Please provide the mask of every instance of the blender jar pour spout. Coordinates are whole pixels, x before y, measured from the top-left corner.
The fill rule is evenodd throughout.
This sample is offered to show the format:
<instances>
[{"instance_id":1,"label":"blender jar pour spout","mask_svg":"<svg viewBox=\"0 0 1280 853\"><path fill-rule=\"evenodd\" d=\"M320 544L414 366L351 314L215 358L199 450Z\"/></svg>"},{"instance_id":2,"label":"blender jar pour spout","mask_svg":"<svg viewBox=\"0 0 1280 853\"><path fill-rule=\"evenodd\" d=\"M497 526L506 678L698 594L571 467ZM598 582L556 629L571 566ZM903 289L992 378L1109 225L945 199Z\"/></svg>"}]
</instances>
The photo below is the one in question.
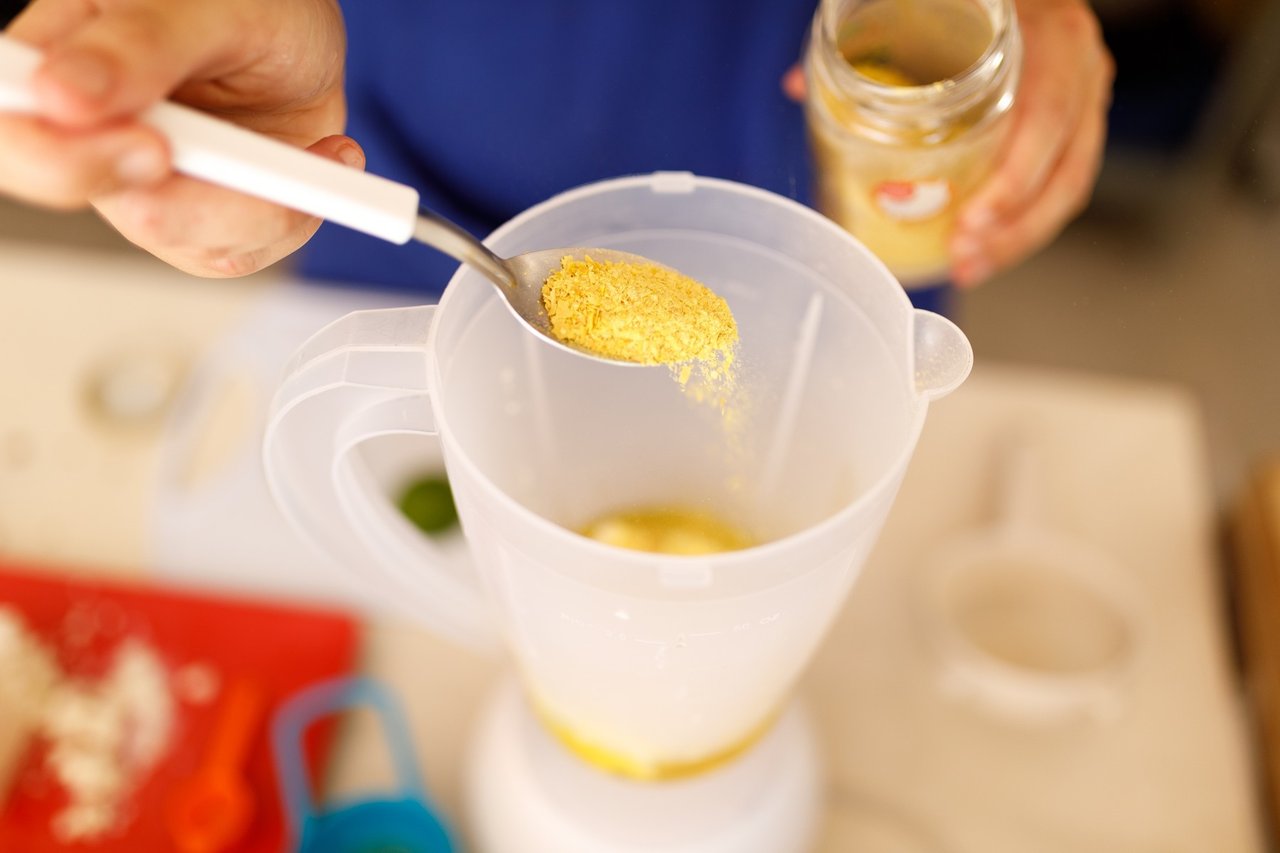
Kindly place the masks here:
<instances>
[{"instance_id":1,"label":"blender jar pour spout","mask_svg":"<svg viewBox=\"0 0 1280 853\"><path fill-rule=\"evenodd\" d=\"M917 309L912 312L913 324L914 381L917 392L928 400L941 398L960 386L971 372L974 360L972 348L966 337L956 324L942 316L928 311Z\"/></svg>"}]
</instances>

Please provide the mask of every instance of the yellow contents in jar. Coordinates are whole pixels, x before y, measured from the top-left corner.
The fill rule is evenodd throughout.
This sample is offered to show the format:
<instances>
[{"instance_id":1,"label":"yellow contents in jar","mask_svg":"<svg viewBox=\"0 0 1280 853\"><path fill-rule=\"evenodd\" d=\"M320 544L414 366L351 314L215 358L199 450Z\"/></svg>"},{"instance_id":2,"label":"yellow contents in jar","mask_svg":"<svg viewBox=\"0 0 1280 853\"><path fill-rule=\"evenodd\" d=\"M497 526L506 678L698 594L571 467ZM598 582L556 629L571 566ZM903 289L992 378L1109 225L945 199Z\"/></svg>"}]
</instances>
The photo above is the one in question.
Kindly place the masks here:
<instances>
[{"instance_id":1,"label":"yellow contents in jar","mask_svg":"<svg viewBox=\"0 0 1280 853\"><path fill-rule=\"evenodd\" d=\"M553 337L569 345L608 358L650 365L710 361L731 350L738 338L737 326L726 301L694 279L657 264L602 261L564 257L560 268L547 278L541 293Z\"/></svg>"},{"instance_id":2,"label":"yellow contents in jar","mask_svg":"<svg viewBox=\"0 0 1280 853\"><path fill-rule=\"evenodd\" d=\"M863 59L850 63L856 71L871 80L888 86L905 87L918 85L918 83L899 70L876 59Z\"/></svg>"},{"instance_id":3,"label":"yellow contents in jar","mask_svg":"<svg viewBox=\"0 0 1280 853\"><path fill-rule=\"evenodd\" d=\"M648 508L639 510L610 514L588 525L583 532L588 537L613 546L632 550L675 555L703 555L743 549L753 544L752 539L742 531L708 513L684 508Z\"/></svg>"},{"instance_id":4,"label":"yellow contents in jar","mask_svg":"<svg viewBox=\"0 0 1280 853\"><path fill-rule=\"evenodd\" d=\"M837 39L838 51L854 69L873 80L895 86L924 86L955 78L979 60L995 34L984 7L974 0L871 0L859 5L842 24Z\"/></svg>"}]
</instances>

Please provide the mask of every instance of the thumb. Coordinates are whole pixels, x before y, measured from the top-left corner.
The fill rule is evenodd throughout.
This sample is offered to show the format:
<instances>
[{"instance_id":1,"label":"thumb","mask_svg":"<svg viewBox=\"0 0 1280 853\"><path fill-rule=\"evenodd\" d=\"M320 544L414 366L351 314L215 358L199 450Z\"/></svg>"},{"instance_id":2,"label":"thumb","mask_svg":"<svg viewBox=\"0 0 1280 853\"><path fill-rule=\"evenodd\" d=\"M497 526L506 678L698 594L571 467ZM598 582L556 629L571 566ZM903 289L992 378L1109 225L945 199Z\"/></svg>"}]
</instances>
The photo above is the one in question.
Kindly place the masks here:
<instances>
[{"instance_id":1,"label":"thumb","mask_svg":"<svg viewBox=\"0 0 1280 853\"><path fill-rule=\"evenodd\" d=\"M108 5L104 11L47 44L45 60L33 81L42 114L56 122L70 127L87 127L137 112L163 98L225 48L235 37L229 23L235 17L217 9L219 4L164 2L160 0L126 0Z\"/></svg>"}]
</instances>

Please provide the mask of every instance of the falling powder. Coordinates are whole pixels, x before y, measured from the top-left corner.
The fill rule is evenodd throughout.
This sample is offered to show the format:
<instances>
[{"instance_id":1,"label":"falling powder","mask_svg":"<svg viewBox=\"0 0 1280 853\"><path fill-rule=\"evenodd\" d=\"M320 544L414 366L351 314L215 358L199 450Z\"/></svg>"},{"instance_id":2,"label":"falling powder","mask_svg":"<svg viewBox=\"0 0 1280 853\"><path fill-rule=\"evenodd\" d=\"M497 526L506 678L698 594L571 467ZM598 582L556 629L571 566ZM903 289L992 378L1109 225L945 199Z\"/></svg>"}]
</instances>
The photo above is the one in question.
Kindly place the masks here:
<instances>
[{"instance_id":1,"label":"falling powder","mask_svg":"<svg viewBox=\"0 0 1280 853\"><path fill-rule=\"evenodd\" d=\"M745 458L744 432L750 400L738 383L738 327L728 303L705 285L670 268L648 262L600 261L588 256L578 259L567 255L543 283L542 297L552 336L565 344L603 357L647 365L665 365L686 397L715 414L719 421L722 440L721 451L732 460ZM729 489L736 491L741 487L740 477L735 475Z\"/></svg>"}]
</instances>

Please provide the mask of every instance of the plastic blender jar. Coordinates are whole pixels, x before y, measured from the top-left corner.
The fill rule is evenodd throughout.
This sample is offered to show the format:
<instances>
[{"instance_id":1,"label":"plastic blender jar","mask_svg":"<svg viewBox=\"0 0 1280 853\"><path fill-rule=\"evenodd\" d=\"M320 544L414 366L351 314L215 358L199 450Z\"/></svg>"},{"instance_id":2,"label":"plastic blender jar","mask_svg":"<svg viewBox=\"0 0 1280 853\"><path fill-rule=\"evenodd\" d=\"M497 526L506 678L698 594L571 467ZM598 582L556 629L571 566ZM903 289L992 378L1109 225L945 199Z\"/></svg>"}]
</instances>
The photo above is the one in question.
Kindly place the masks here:
<instances>
[{"instance_id":1,"label":"plastic blender jar","mask_svg":"<svg viewBox=\"0 0 1280 853\"><path fill-rule=\"evenodd\" d=\"M972 351L957 327L937 315L914 309L886 267L840 227L805 207L759 189L680 173L612 180L574 190L529 210L498 230L488 243L503 255L554 245L592 245L638 253L692 275L726 298L740 326L740 387L732 442L720 413L684 394L665 367L616 367L563 352L524 332L487 281L463 267L435 307L358 312L319 332L294 358L274 405L264 448L268 474L279 503L311 539L383 590L392 605L461 642L507 648L532 708L578 754L634 779L660 780L696 775L748 749L785 707L792 686L838 611L892 503L931 401L960 385L971 367ZM367 439L396 432L437 435L475 568L451 572L435 546L411 527L376 489L354 450ZM673 503L703 509L751 532L760 545L730 553L680 557L621 550L574 532L607 513Z\"/></svg>"}]
</instances>

